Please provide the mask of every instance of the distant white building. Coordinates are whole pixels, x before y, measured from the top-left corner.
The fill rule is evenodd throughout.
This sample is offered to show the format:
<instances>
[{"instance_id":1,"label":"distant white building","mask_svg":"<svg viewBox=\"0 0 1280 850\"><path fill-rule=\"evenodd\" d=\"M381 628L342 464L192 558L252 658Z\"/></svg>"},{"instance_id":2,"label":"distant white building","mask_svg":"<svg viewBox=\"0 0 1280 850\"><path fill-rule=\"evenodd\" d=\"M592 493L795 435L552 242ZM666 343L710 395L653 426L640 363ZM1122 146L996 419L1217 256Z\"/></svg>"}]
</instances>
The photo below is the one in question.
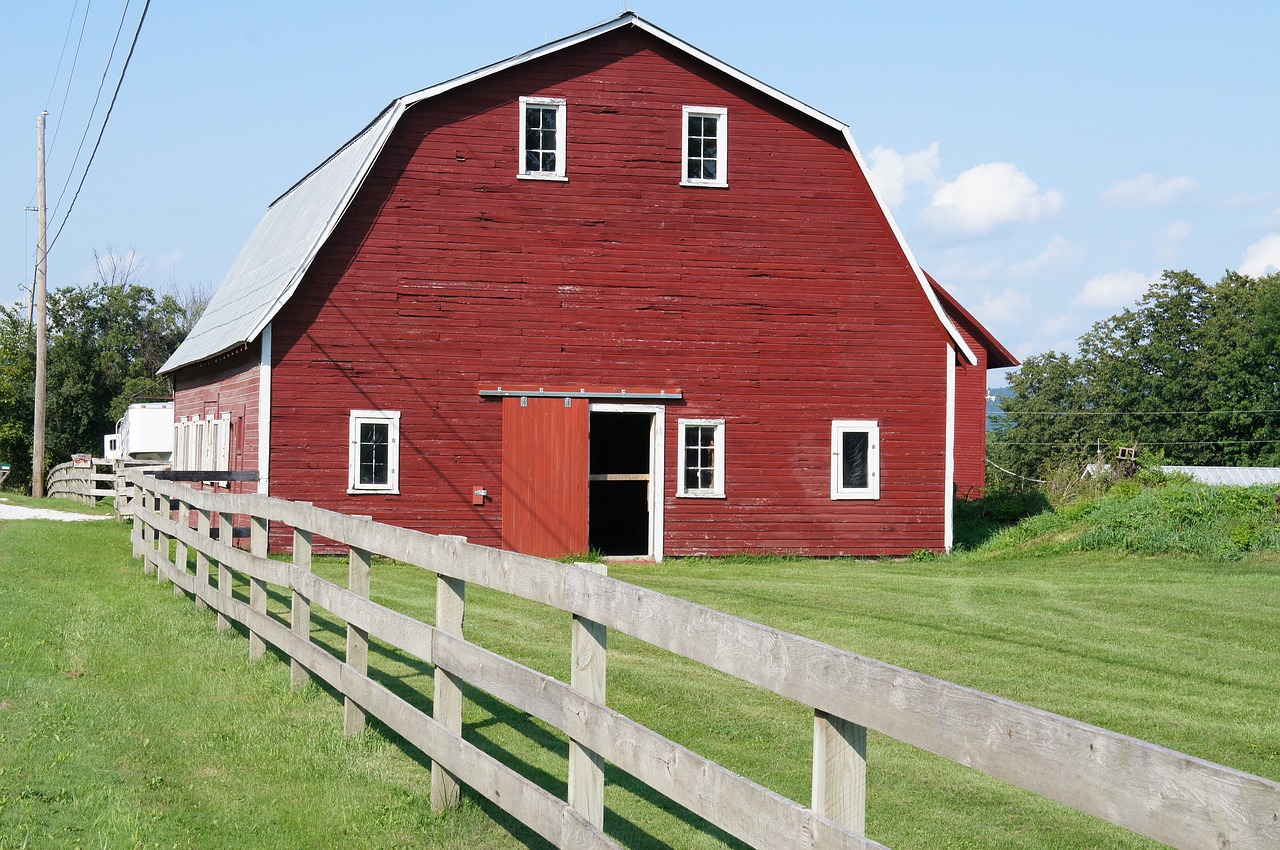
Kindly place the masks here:
<instances>
[{"instance_id":1,"label":"distant white building","mask_svg":"<svg viewBox=\"0 0 1280 850\"><path fill-rule=\"evenodd\" d=\"M1280 468L1266 467L1208 467L1186 466L1163 466L1159 468L1167 474L1181 474L1189 476L1195 480L1210 485L1249 486L1258 485L1280 485Z\"/></svg>"}]
</instances>

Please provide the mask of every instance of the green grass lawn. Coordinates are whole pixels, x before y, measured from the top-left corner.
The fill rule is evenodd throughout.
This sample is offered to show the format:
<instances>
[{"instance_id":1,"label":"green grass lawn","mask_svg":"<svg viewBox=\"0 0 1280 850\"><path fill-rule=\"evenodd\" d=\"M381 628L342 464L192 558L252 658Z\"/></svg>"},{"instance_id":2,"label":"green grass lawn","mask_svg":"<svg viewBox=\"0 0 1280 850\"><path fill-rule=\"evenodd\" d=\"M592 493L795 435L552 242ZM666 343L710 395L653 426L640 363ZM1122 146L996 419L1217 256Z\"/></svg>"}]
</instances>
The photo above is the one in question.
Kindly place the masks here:
<instances>
[{"instance_id":1,"label":"green grass lawn","mask_svg":"<svg viewBox=\"0 0 1280 850\"><path fill-rule=\"evenodd\" d=\"M341 736L341 704L317 687L290 695L286 664L247 662L247 643L239 633L215 634L213 615L157 586L130 557L126 530L112 523L0 523L0 850L21 847L508 847L541 845L470 796L459 812L437 817L429 812L427 760L404 753L383 729L354 740ZM1022 550L908 561L755 559L670 561L660 565L611 565L612 576L1280 781L1280 557L1257 556L1233 562ZM808 802L812 722L810 710L614 633L609 642L609 705L793 799ZM868 835L893 848L1076 848L1157 846L1106 824L873 733L869 742ZM472 587L468 593L467 637L564 680L568 675L569 615ZM563 796L567 772L564 737L484 694L468 691L466 737ZM610 768L605 828L627 846L664 848L734 846L716 831ZM434 611L433 576L413 567L375 561L373 598L430 622ZM375 644L370 660L374 675L422 705L429 704L430 667ZM316 614L312 638L340 649L344 624ZM338 580L345 578L345 561L324 559L316 571ZM283 617L288 599L276 592L270 609Z\"/></svg>"}]
</instances>

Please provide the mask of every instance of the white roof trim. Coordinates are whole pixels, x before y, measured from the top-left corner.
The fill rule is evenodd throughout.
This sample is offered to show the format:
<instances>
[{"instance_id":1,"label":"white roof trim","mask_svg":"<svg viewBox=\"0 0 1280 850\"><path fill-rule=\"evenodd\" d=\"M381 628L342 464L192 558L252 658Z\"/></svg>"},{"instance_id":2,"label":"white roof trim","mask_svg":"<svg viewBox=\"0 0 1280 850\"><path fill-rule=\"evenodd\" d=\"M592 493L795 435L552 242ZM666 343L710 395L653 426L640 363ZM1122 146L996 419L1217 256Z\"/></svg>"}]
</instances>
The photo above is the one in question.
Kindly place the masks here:
<instances>
[{"instance_id":1,"label":"white roof trim","mask_svg":"<svg viewBox=\"0 0 1280 850\"><path fill-rule=\"evenodd\" d=\"M410 106L483 78L570 47L625 26L635 26L750 87L842 133L864 177L869 172L847 125L727 64L628 11L620 17L436 85L396 99L376 119L320 165L273 202L225 278L193 331L159 370L163 374L224 353L257 338L291 296L359 190L401 116ZM970 364L979 362L935 296L880 192L870 188L936 317ZM355 161L343 161L343 153L354 155ZM270 250L277 242L286 242L282 249Z\"/></svg>"}]
</instances>

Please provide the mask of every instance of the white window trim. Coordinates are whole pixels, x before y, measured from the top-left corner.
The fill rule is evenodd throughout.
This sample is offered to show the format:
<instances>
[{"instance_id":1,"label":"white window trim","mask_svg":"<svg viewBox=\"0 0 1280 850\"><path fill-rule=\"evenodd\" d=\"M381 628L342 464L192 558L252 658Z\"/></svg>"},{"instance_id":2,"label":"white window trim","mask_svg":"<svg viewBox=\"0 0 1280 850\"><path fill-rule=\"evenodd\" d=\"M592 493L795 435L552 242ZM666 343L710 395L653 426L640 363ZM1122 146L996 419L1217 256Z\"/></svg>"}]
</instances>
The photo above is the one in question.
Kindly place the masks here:
<instances>
[{"instance_id":1,"label":"white window trim","mask_svg":"<svg viewBox=\"0 0 1280 850\"><path fill-rule=\"evenodd\" d=\"M519 107L519 148L518 179L567 181L566 170L566 161L567 111L566 100L562 98L531 97L521 96ZM528 105L541 106L557 106L556 123L556 170L552 172L531 172L527 170L526 144L527 134L527 109Z\"/></svg>"},{"instance_id":2,"label":"white window trim","mask_svg":"<svg viewBox=\"0 0 1280 850\"><path fill-rule=\"evenodd\" d=\"M725 498L725 419L685 419L678 419L678 449L677 496L689 498ZM686 430L690 427L715 427L713 461L714 465L713 482L711 488L686 488Z\"/></svg>"},{"instance_id":3,"label":"white window trim","mask_svg":"<svg viewBox=\"0 0 1280 850\"><path fill-rule=\"evenodd\" d=\"M880 498L880 455L879 446L880 438L878 422L871 420L836 420L832 422L831 500L874 500ZM841 476L843 447L841 435L848 432L865 432L868 436L868 486L863 488L842 487Z\"/></svg>"},{"instance_id":4,"label":"white window trim","mask_svg":"<svg viewBox=\"0 0 1280 850\"><path fill-rule=\"evenodd\" d=\"M683 106L682 111L681 129L682 153L680 164L682 186L727 187L727 152L728 148L727 115L727 108L721 107ZM688 178L689 142L688 124L690 116L711 116L717 118L717 134L716 179L712 180Z\"/></svg>"},{"instance_id":5,"label":"white window trim","mask_svg":"<svg viewBox=\"0 0 1280 850\"><path fill-rule=\"evenodd\" d=\"M399 494L400 416L400 411L352 410L349 417L349 459L348 494ZM359 428L362 423L384 423L388 425L388 472L386 484L373 485L359 483Z\"/></svg>"}]
</instances>

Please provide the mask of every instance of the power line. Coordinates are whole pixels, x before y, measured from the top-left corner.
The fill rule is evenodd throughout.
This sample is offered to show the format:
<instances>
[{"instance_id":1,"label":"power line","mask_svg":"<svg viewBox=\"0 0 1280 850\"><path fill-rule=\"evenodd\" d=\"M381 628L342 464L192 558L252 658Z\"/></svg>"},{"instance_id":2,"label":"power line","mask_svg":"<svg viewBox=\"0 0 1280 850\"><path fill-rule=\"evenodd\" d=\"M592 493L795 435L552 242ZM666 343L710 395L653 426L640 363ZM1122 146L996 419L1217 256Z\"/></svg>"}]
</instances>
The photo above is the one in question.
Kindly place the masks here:
<instances>
[{"instance_id":1,"label":"power line","mask_svg":"<svg viewBox=\"0 0 1280 850\"><path fill-rule=\"evenodd\" d=\"M56 216L78 164L86 140L91 128L114 57L127 16L131 0L126 0L120 21L96 92L94 101L87 119L85 127L64 184L54 205L53 212ZM103 130L110 114L109 110L103 122ZM123 79L124 69L121 70L121 80ZM90 164L85 165L86 174ZM86 19L87 24L87 8Z\"/></svg>"},{"instance_id":2,"label":"power line","mask_svg":"<svg viewBox=\"0 0 1280 850\"><path fill-rule=\"evenodd\" d=\"M993 462L988 457L986 460L987 464L1000 471L1025 481L1042 484L1047 484L1048 482L1044 480L1031 478L1021 475L1005 468Z\"/></svg>"},{"instance_id":3,"label":"power line","mask_svg":"<svg viewBox=\"0 0 1280 850\"><path fill-rule=\"evenodd\" d=\"M1224 440L1202 441L1138 441L1144 446L1215 446L1257 444L1280 444L1280 439L1260 439L1258 440ZM1005 442L1001 441L989 441L987 445L1012 447L1023 446L1054 446L1083 447L1090 448L1097 444L1097 440L1092 439L1084 441Z\"/></svg>"},{"instance_id":4,"label":"power line","mask_svg":"<svg viewBox=\"0 0 1280 850\"><path fill-rule=\"evenodd\" d=\"M150 0L146 0L141 16L127 55L118 81L95 144L75 192L59 227L49 245L50 251L56 243L68 219L87 177L101 142L118 96L139 38L142 27L150 4Z\"/></svg>"},{"instance_id":5,"label":"power line","mask_svg":"<svg viewBox=\"0 0 1280 850\"><path fill-rule=\"evenodd\" d=\"M50 156L55 149L61 126L61 115L65 114L66 104L70 93L87 24L91 4L91 0L86 5L71 66L59 111L59 117L48 150ZM49 94L46 98L46 108L55 88L65 54L66 48L79 4L77 0L68 23L68 27Z\"/></svg>"},{"instance_id":6,"label":"power line","mask_svg":"<svg viewBox=\"0 0 1280 850\"><path fill-rule=\"evenodd\" d=\"M1255 410L1219 410L1197 411L1019 411L1015 412L1001 411L997 415L1013 418L1028 416L1112 416L1189 415L1236 414L1271 414L1280 413L1280 409L1257 409Z\"/></svg>"}]
</instances>

